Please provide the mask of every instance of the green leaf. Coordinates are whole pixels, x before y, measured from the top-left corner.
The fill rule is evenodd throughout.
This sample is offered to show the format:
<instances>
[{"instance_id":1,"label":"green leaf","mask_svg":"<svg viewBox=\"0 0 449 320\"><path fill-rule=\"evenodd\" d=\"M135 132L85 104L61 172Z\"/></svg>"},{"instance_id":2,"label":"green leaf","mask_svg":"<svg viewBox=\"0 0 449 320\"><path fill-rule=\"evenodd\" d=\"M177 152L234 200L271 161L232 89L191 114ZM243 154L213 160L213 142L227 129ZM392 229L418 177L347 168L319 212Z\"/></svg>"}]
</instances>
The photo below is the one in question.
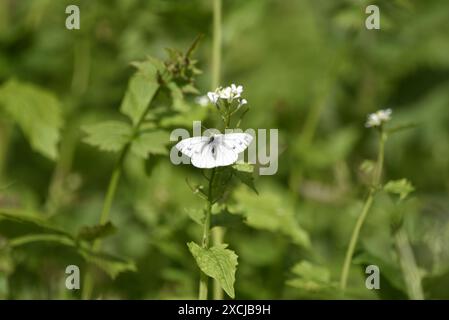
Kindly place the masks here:
<instances>
[{"instance_id":1,"label":"green leaf","mask_svg":"<svg viewBox=\"0 0 449 320\"><path fill-rule=\"evenodd\" d=\"M185 210L189 217L197 224L202 226L204 223L205 216L205 212L204 209L194 208L186 208Z\"/></svg>"},{"instance_id":2,"label":"green leaf","mask_svg":"<svg viewBox=\"0 0 449 320\"><path fill-rule=\"evenodd\" d=\"M3 209L0 212L0 234L9 238L18 237L31 234L52 234L63 235L71 237L69 233L40 217L35 214L31 214L16 210L9 210Z\"/></svg>"},{"instance_id":3,"label":"green leaf","mask_svg":"<svg viewBox=\"0 0 449 320\"><path fill-rule=\"evenodd\" d=\"M88 241L92 241L97 239L106 237L113 234L117 232L117 228L110 222L106 222L108 223L101 225L89 226L85 226L80 229L77 235L77 239L82 240Z\"/></svg>"},{"instance_id":4,"label":"green leaf","mask_svg":"<svg viewBox=\"0 0 449 320\"><path fill-rule=\"evenodd\" d=\"M108 121L95 124L83 126L83 130L88 134L84 139L84 142L97 147L101 150L108 151L119 151L130 141L132 133L132 129L130 125L124 122L118 121Z\"/></svg>"},{"instance_id":5,"label":"green leaf","mask_svg":"<svg viewBox=\"0 0 449 320\"><path fill-rule=\"evenodd\" d=\"M258 194L258 192L255 186L254 181L254 165L247 163L239 163L232 166L235 170L234 172L237 177L242 183L246 185L257 194Z\"/></svg>"},{"instance_id":6,"label":"green leaf","mask_svg":"<svg viewBox=\"0 0 449 320\"><path fill-rule=\"evenodd\" d=\"M94 252L90 250L80 247L78 251L86 261L95 265L101 269L109 275L112 279L116 278L118 274L129 271L133 272L137 271L136 265L133 261L124 259L108 254L100 252Z\"/></svg>"},{"instance_id":7,"label":"green leaf","mask_svg":"<svg viewBox=\"0 0 449 320\"><path fill-rule=\"evenodd\" d=\"M0 87L0 105L5 111L20 127L29 141L33 149L45 156L53 160L57 158L58 154L57 145L60 138L60 132L63 122L60 102L57 97L48 91L34 85L21 82L14 80L10 80Z\"/></svg>"},{"instance_id":8,"label":"green leaf","mask_svg":"<svg viewBox=\"0 0 449 320\"><path fill-rule=\"evenodd\" d=\"M169 88L171 95L172 101L172 105L173 109L180 112L184 112L189 110L189 106L186 102L184 98L184 95L181 89L174 82L170 82L167 86Z\"/></svg>"},{"instance_id":9,"label":"green leaf","mask_svg":"<svg viewBox=\"0 0 449 320\"><path fill-rule=\"evenodd\" d=\"M127 90L121 104L120 111L131 119L134 125L140 121L153 97L156 93L159 87L158 78L158 67L151 59L143 62L137 63L138 71L133 75L129 81Z\"/></svg>"},{"instance_id":10,"label":"green leaf","mask_svg":"<svg viewBox=\"0 0 449 320\"><path fill-rule=\"evenodd\" d=\"M8 238L8 243L11 248L28 245L33 243L38 244L51 243L61 245L82 257L86 261L94 264L108 274L111 278L115 278L119 273L127 271L136 271L136 267L133 262L125 259L119 258L103 252L94 252L90 249L78 244L74 237L68 232L53 225L45 220L35 216L15 211L8 212L4 210L0 212L0 234ZM111 226L106 225L95 230L91 229L83 232L83 236L91 237L98 236L104 236L111 231Z\"/></svg>"},{"instance_id":11,"label":"green leaf","mask_svg":"<svg viewBox=\"0 0 449 320\"><path fill-rule=\"evenodd\" d=\"M324 267L313 264L307 261L301 261L292 267L292 272L296 275L301 277L318 282L328 283L330 280L330 273L328 269Z\"/></svg>"},{"instance_id":12,"label":"green leaf","mask_svg":"<svg viewBox=\"0 0 449 320\"><path fill-rule=\"evenodd\" d=\"M159 130L160 131L145 132L140 134L134 139L132 143L131 150L134 154L143 158L148 158L148 154L153 154L166 155L168 152L166 147L170 142L169 137L169 133L165 131Z\"/></svg>"},{"instance_id":13,"label":"green leaf","mask_svg":"<svg viewBox=\"0 0 449 320\"><path fill-rule=\"evenodd\" d=\"M333 284L331 283L330 272L327 268L313 264L307 261L301 261L292 268L292 272L296 275L296 277L287 281L288 285L304 290L309 291L314 291L327 290L333 287Z\"/></svg>"},{"instance_id":14,"label":"green leaf","mask_svg":"<svg viewBox=\"0 0 449 320\"><path fill-rule=\"evenodd\" d=\"M395 194L397 194L400 196L400 200L401 200L405 199L408 195L410 193L414 191L415 190L411 183L406 179L404 178L405 179L395 180L390 181L383 187L384 191Z\"/></svg>"},{"instance_id":15,"label":"green leaf","mask_svg":"<svg viewBox=\"0 0 449 320\"><path fill-rule=\"evenodd\" d=\"M217 280L223 289L231 298L235 298L234 288L235 276L237 264L237 256L234 251L227 249L227 244L222 244L206 249L202 248L193 242L189 242L188 245L189 249L196 261L200 269L207 275Z\"/></svg>"}]
</instances>

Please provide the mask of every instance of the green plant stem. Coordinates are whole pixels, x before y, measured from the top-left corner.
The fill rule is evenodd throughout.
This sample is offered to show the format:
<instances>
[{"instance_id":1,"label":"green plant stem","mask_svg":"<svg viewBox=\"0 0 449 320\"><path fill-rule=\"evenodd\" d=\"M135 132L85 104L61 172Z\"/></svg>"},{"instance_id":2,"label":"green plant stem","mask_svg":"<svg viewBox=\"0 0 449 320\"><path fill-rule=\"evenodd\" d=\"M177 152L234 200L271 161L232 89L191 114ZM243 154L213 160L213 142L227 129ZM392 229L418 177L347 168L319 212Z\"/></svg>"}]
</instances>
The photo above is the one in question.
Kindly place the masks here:
<instances>
[{"instance_id":1,"label":"green plant stem","mask_svg":"<svg viewBox=\"0 0 449 320\"><path fill-rule=\"evenodd\" d=\"M208 203L204 222L203 226L202 247L204 249L208 249L210 240L210 225L212 210L213 198L213 194L212 189L216 170L217 169L213 168L209 182L208 199ZM208 276L204 272L200 271L201 273L200 277L199 290L199 300L207 300L208 294Z\"/></svg>"},{"instance_id":2,"label":"green plant stem","mask_svg":"<svg viewBox=\"0 0 449 320\"><path fill-rule=\"evenodd\" d=\"M403 228L400 228L394 235L395 242L395 246L397 251L400 264L402 271L403 272L409 298L413 300L423 300L424 296L421 281L421 277L407 234Z\"/></svg>"},{"instance_id":3,"label":"green plant stem","mask_svg":"<svg viewBox=\"0 0 449 320\"><path fill-rule=\"evenodd\" d=\"M221 42L222 36L221 23L222 25L221 18L222 4L222 0L213 0L213 37L212 60L212 91L219 86L220 77L221 73Z\"/></svg>"},{"instance_id":4,"label":"green plant stem","mask_svg":"<svg viewBox=\"0 0 449 320\"><path fill-rule=\"evenodd\" d=\"M126 157L131 146L132 138L123 148L117 161L111 176L104 201L102 211L100 216L99 225L104 224L109 221L110 212L115 195L118 184L122 171L124 161ZM82 299L90 299L92 294L93 288L93 280L91 276L91 272L87 269L86 271L82 288ZM134 127L133 132L133 136L137 135L140 129L140 127L149 111L152 104L159 92L161 87L159 86L141 117ZM94 241L92 248L94 252L100 250L102 242L100 238Z\"/></svg>"},{"instance_id":5,"label":"green plant stem","mask_svg":"<svg viewBox=\"0 0 449 320\"><path fill-rule=\"evenodd\" d=\"M365 221L374 199L375 194L380 184L383 166L384 158L384 147L387 136L382 127L380 128L379 149L376 170L373 177L373 184L363 207L362 211L357 220L351 236L349 244L346 253L341 274L340 283L340 287L343 292L346 289L348 277L353 255L356 247L361 229Z\"/></svg>"},{"instance_id":6,"label":"green plant stem","mask_svg":"<svg viewBox=\"0 0 449 320\"><path fill-rule=\"evenodd\" d=\"M222 35L222 0L213 0L213 34L212 57L212 73L211 90L215 90L219 85L221 74L221 57ZM217 227L212 229L212 240L214 245L217 245L223 242L224 232L223 228ZM219 283L214 278L213 285L213 300L223 300L223 291ZM229 126L230 117L228 117L226 128Z\"/></svg>"},{"instance_id":7,"label":"green plant stem","mask_svg":"<svg viewBox=\"0 0 449 320\"><path fill-rule=\"evenodd\" d=\"M370 191L368 196L363 207L362 212L358 218L351 237L348 248L346 252L345 258L341 275L340 284L340 288L345 291L347 282L350 266L354 252L358 239L360 232L362 226L371 207L373 201L374 195L374 191Z\"/></svg>"}]
</instances>

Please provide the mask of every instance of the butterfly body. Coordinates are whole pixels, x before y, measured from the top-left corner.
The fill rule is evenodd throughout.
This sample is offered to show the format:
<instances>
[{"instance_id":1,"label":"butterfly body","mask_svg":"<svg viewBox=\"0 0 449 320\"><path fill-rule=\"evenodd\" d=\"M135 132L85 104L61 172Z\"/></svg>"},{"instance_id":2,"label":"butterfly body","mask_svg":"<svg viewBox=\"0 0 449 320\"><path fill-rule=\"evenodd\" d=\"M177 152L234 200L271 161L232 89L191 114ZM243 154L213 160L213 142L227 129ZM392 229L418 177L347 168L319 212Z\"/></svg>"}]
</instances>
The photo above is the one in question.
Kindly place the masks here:
<instances>
[{"instance_id":1,"label":"butterfly body","mask_svg":"<svg viewBox=\"0 0 449 320\"><path fill-rule=\"evenodd\" d=\"M210 137L202 136L185 139L179 142L175 147L182 153L191 158L192 165L199 168L211 168L230 165L236 162L238 158L238 154L246 149L252 141L252 135L245 133L231 133L227 134L216 134Z\"/></svg>"}]
</instances>

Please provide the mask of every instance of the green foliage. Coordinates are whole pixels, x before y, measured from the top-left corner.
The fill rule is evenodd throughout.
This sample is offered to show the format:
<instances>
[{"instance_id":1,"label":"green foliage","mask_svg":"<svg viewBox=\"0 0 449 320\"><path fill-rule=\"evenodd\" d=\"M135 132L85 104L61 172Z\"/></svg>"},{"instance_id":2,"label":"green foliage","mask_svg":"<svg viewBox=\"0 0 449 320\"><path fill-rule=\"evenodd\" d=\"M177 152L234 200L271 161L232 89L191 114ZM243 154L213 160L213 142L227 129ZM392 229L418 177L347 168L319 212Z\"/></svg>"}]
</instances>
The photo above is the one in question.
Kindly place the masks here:
<instances>
[{"instance_id":1,"label":"green foliage","mask_svg":"<svg viewBox=\"0 0 449 320\"><path fill-rule=\"evenodd\" d=\"M385 191L390 193L399 195L399 200L404 200L409 194L415 190L411 183L406 179L401 179L399 180L395 180L387 182L383 188Z\"/></svg>"},{"instance_id":2,"label":"green foliage","mask_svg":"<svg viewBox=\"0 0 449 320\"><path fill-rule=\"evenodd\" d=\"M118 152L131 140L132 136L132 128L127 124L123 122L119 121L107 121L104 122L86 126L85 125L83 129L87 134L83 141L91 145L96 146L101 150Z\"/></svg>"},{"instance_id":3,"label":"green foliage","mask_svg":"<svg viewBox=\"0 0 449 320\"><path fill-rule=\"evenodd\" d=\"M92 226L86 226L81 228L78 233L76 237L76 238L80 240L91 241L109 236L116 233L118 229L110 222L105 223L107 224Z\"/></svg>"},{"instance_id":4,"label":"green foliage","mask_svg":"<svg viewBox=\"0 0 449 320\"><path fill-rule=\"evenodd\" d=\"M60 130L63 124L61 103L54 94L35 85L14 80L10 80L0 87L0 106L13 121L18 124L29 141L33 149L39 152L43 155L53 160L57 159L58 153L58 144L60 137Z\"/></svg>"},{"instance_id":5,"label":"green foliage","mask_svg":"<svg viewBox=\"0 0 449 320\"><path fill-rule=\"evenodd\" d=\"M242 183L246 185L257 194L258 194L258 192L255 186L254 179L254 165L246 163L239 163L232 166L237 177Z\"/></svg>"},{"instance_id":6,"label":"green foliage","mask_svg":"<svg viewBox=\"0 0 449 320\"><path fill-rule=\"evenodd\" d=\"M94 251L84 248L79 248L78 253L88 262L98 267L109 275L114 280L120 273L125 272L136 272L137 270L136 265L132 261L101 252Z\"/></svg>"},{"instance_id":7,"label":"green foliage","mask_svg":"<svg viewBox=\"0 0 449 320\"><path fill-rule=\"evenodd\" d=\"M449 164L449 71L448 2L444 0L414 1L377 1L381 14L381 30L365 30L364 25L366 1L339 0L335 1L223 1L221 73L219 85L243 84L250 109L241 123L243 128L279 128L279 170L275 175L257 177L258 163L254 168L237 166L217 171L211 219L212 232L223 226L224 241L239 255L235 297L239 299L408 299L407 282L394 241L398 230L407 234L427 299L448 299L449 278L449 201L447 196ZM208 183L197 168L170 163L168 133L175 128L192 129L192 121L201 120L204 127L222 129L221 118L212 105L202 107L195 100L211 89L212 7L209 1L141 1L117 0L112 2L79 0L82 18L80 31L64 29L66 1L24 1L2 0L0 10L0 299L79 299L79 292L64 290L65 266L72 264L93 267L96 293L105 299L196 299L198 291L198 269L184 243L200 238L207 206ZM376 159L378 132L364 128L367 114L382 108L392 108L392 120L384 127L388 136L381 182L383 191L371 187L377 164L362 159ZM362 227L349 274L347 291L343 297L333 283L340 278L341 263L368 188L375 193L372 207ZM98 225L108 180L119 162L121 170L106 225ZM380 266L381 290L366 290L364 266L372 264ZM164 47L187 48L197 34L205 35L183 51L168 49L165 61L147 55L164 58ZM90 246L98 239L105 248L95 253ZM229 127L239 122L238 112ZM194 192L186 187L186 176ZM408 179L389 181L394 176Z\"/></svg>"},{"instance_id":8,"label":"green foliage","mask_svg":"<svg viewBox=\"0 0 449 320\"><path fill-rule=\"evenodd\" d=\"M288 198L284 197L276 187L272 186L267 186L259 191L259 195L255 195L252 191L244 188L239 188L235 191L234 196L236 204L230 207L230 211L240 213L246 218L245 222L250 226L257 229L266 230L274 232L280 232L290 237L294 243L307 248L310 246L310 239L308 234L299 224L295 217L294 207Z\"/></svg>"},{"instance_id":9,"label":"green foliage","mask_svg":"<svg viewBox=\"0 0 449 320\"><path fill-rule=\"evenodd\" d=\"M222 244L205 249L202 248L193 242L189 242L188 245L190 251L194 257L199 267L204 273L218 281L223 289L231 298L235 298L234 286L237 263L237 256L234 251L227 249L227 244Z\"/></svg>"},{"instance_id":10,"label":"green foliage","mask_svg":"<svg viewBox=\"0 0 449 320\"><path fill-rule=\"evenodd\" d=\"M291 271L295 276L295 278L288 280L287 283L291 286L307 291L317 291L335 289L335 285L331 283L330 274L329 270L324 267L315 265L307 261L301 261L293 266Z\"/></svg>"},{"instance_id":11,"label":"green foliage","mask_svg":"<svg viewBox=\"0 0 449 320\"><path fill-rule=\"evenodd\" d=\"M100 226L88 227L84 227L79 230L76 237L69 232L62 229L54 225L39 217L18 212L0 212L0 230L2 234L8 238L7 245L13 249L35 243L53 243L81 256L84 260L97 266L112 278L125 271L136 271L136 266L132 261L121 258L102 252L95 252L78 241L92 241L96 239L109 236L115 232L115 228L110 223Z\"/></svg>"},{"instance_id":12,"label":"green foliage","mask_svg":"<svg viewBox=\"0 0 449 320\"><path fill-rule=\"evenodd\" d=\"M147 158L149 154L160 155L165 155L168 153L166 147L169 142L169 133L161 130L149 132L143 132L138 135L133 141L131 147L131 151L138 156L143 158Z\"/></svg>"},{"instance_id":13,"label":"green foliage","mask_svg":"<svg viewBox=\"0 0 449 320\"><path fill-rule=\"evenodd\" d=\"M155 62L148 60L137 65L139 70L133 75L129 81L127 90L123 99L120 109L121 112L129 117L134 125L138 124L141 120L145 113L149 103L159 88L158 78L159 72Z\"/></svg>"}]
</instances>

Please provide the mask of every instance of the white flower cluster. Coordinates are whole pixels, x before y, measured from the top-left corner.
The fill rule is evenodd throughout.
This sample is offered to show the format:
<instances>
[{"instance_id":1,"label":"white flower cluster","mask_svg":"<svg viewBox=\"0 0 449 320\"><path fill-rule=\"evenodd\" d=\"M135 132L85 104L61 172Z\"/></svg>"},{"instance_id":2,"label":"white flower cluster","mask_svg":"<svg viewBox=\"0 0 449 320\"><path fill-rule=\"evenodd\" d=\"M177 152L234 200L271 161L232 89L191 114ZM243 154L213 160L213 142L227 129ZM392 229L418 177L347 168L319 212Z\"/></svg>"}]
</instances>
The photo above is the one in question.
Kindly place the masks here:
<instances>
[{"instance_id":1,"label":"white flower cluster","mask_svg":"<svg viewBox=\"0 0 449 320\"><path fill-rule=\"evenodd\" d=\"M374 113L368 115L368 117L365 125L367 128L381 126L384 122L388 122L391 118L392 110L390 109L386 109L384 110L380 110Z\"/></svg>"},{"instance_id":2,"label":"white flower cluster","mask_svg":"<svg viewBox=\"0 0 449 320\"><path fill-rule=\"evenodd\" d=\"M237 86L234 84L230 84L232 85L224 88L220 87L215 90L215 91L207 93L207 96L211 102L211 103L216 104L218 103L220 98L221 99L226 101L231 104L234 100L238 102L238 107L239 107L246 104L248 100L241 98L242 91L243 93L243 88L241 85Z\"/></svg>"}]
</instances>

